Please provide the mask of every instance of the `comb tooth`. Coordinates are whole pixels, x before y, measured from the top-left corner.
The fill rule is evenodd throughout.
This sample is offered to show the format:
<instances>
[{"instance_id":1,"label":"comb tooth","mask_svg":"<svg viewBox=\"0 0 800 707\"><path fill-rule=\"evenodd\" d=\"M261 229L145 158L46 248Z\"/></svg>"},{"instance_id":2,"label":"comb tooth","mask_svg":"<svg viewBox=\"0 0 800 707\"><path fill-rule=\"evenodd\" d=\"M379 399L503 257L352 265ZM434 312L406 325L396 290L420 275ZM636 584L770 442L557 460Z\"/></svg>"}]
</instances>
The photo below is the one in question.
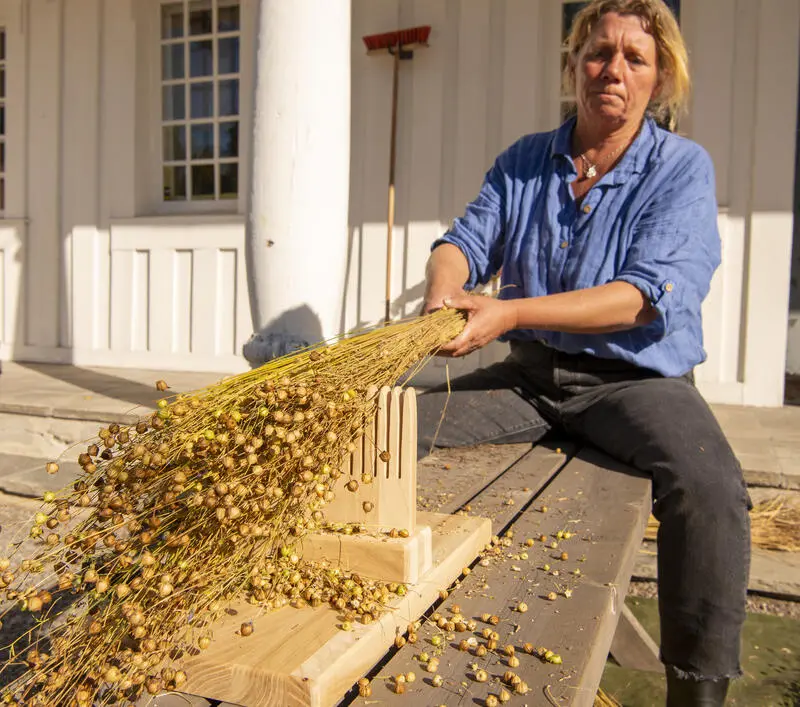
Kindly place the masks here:
<instances>
[{"instance_id":1,"label":"comb tooth","mask_svg":"<svg viewBox=\"0 0 800 707\"><path fill-rule=\"evenodd\" d=\"M387 448L390 453L390 458L388 463L387 478L392 480L396 480L400 478L400 470L399 466L401 431L400 426L401 418L400 409L402 388L396 387L392 390L389 398Z\"/></svg>"},{"instance_id":2,"label":"comb tooth","mask_svg":"<svg viewBox=\"0 0 800 707\"><path fill-rule=\"evenodd\" d=\"M389 388L385 387L380 390L377 421L376 428L376 455L377 453L376 466L377 476L379 480L388 479L388 464L380 458L382 452L387 451L388 445L388 404Z\"/></svg>"}]
</instances>

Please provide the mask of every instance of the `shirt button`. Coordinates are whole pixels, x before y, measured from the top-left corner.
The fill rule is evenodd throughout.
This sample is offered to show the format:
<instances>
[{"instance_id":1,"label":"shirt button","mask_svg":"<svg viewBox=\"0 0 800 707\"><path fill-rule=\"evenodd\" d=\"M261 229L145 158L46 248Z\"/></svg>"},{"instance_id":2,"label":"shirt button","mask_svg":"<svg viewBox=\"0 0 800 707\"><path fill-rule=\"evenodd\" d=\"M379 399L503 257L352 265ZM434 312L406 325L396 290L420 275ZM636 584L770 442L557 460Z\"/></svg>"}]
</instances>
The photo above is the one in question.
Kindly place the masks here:
<instances>
[{"instance_id":1,"label":"shirt button","mask_svg":"<svg viewBox=\"0 0 800 707\"><path fill-rule=\"evenodd\" d=\"M592 207L588 204L587 204L582 207L582 211L587 214L590 213Z\"/></svg>"},{"instance_id":2,"label":"shirt button","mask_svg":"<svg viewBox=\"0 0 800 707\"><path fill-rule=\"evenodd\" d=\"M568 246L568 242L566 241L562 241L560 244L560 248L562 249L566 249Z\"/></svg>"}]
</instances>

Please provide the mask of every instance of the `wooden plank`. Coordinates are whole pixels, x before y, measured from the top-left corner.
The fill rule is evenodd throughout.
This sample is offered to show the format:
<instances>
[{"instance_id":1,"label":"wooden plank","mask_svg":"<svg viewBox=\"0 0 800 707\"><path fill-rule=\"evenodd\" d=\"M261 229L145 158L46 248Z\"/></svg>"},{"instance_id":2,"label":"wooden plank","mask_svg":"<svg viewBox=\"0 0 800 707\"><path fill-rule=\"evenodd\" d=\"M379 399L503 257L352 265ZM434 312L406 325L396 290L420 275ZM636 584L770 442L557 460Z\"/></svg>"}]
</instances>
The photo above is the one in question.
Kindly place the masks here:
<instances>
[{"instance_id":1,"label":"wooden plank","mask_svg":"<svg viewBox=\"0 0 800 707\"><path fill-rule=\"evenodd\" d=\"M515 515L549 483L568 460L575 447L571 443L559 446L547 444L535 447L521 459L466 501L461 507L472 514L490 518L493 523L494 532L498 534Z\"/></svg>"},{"instance_id":2,"label":"wooden plank","mask_svg":"<svg viewBox=\"0 0 800 707\"><path fill-rule=\"evenodd\" d=\"M594 452L581 452L512 523L513 539L502 553L482 559L436 609L444 616L451 615L456 604L465 618L477 621L477 631L445 634L429 620L419 629L417 642L394 652L370 677L375 677L371 699L384 704L432 704L453 705L482 704L487 694L499 694L501 676L510 668L528 684L530 691L525 700L528 704L548 704L546 689L555 704L585 707L592 704L622 606L636 549L641 541L650 507L650 481ZM511 668L500 650L482 656L458 650L459 641L473 637L482 644L487 643L480 633L486 627L499 633L499 646L513 645L521 665ZM432 655L436 650L431 641L436 634L445 639L438 672L444 678L444 686L436 689L417 656L424 651ZM523 652L525 642L548 649L561 656L563 663L557 666ZM401 696L393 694L391 677L412 670L418 677ZM557 549L548 546L560 529L577 533L574 537L558 541ZM475 682L473 665L486 670L490 677L486 683ZM350 695L340 704L367 705L368 700ZM497 626L482 622L483 612L498 616ZM529 608L523 614L515 609L524 601ZM535 541L530 549L523 542L529 537ZM556 592L555 601L547 600L549 592ZM575 593L568 599L563 592L568 589ZM547 543L537 540L545 534ZM567 551L567 560L559 559Z\"/></svg>"},{"instance_id":3,"label":"wooden plank","mask_svg":"<svg viewBox=\"0 0 800 707\"><path fill-rule=\"evenodd\" d=\"M523 444L493 445L486 444L475 447L440 449L425 457L417 463L418 509L452 514L533 449L530 444Z\"/></svg>"},{"instance_id":4,"label":"wooden plank","mask_svg":"<svg viewBox=\"0 0 800 707\"><path fill-rule=\"evenodd\" d=\"M663 665L659 659L659 649L656 643L641 625L628 606L623 603L621 612L612 643L610 652L615 661L623 668L663 673Z\"/></svg>"},{"instance_id":5,"label":"wooden plank","mask_svg":"<svg viewBox=\"0 0 800 707\"><path fill-rule=\"evenodd\" d=\"M235 606L234 612L214 625L215 639L209 649L187 660L185 668L189 677L185 692L207 698L228 701L248 707L289 707L300 706L327 707L339 700L355 681L384 655L393 642L398 629L403 630L409 622L422 615L435 600L440 587L449 585L473 559L489 540L491 527L486 519L427 514L420 520L433 528L433 568L419 584L410 586L405 596L398 599L384 616L369 625L355 624L352 631L342 631L339 627L340 615L328 607L295 609L287 607L262 616L260 609L243 602ZM242 622L253 621L254 638L247 639L235 634Z\"/></svg>"}]
</instances>

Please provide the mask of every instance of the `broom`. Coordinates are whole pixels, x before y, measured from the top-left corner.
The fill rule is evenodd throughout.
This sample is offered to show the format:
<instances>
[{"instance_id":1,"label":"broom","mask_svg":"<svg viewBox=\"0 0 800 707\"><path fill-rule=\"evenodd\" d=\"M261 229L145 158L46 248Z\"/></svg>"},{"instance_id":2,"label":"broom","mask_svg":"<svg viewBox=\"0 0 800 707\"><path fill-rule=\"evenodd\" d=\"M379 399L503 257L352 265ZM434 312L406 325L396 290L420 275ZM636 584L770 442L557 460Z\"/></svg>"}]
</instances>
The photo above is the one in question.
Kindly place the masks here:
<instances>
[{"instance_id":1,"label":"broom","mask_svg":"<svg viewBox=\"0 0 800 707\"><path fill-rule=\"evenodd\" d=\"M5 620L12 610L27 612L35 625L8 645L0 675L12 679L2 698L7 705L45 704L84 707L135 702L141 695L179 689L189 678L181 667L181 656L210 647L214 624L234 601L243 599L269 610L285 606L329 606L345 614L344 624L375 621L406 587L393 583L371 582L320 563L305 562L292 549L302 536L325 526L325 505L331 501L340 466L378 406L375 390L418 372L440 347L462 331L465 319L459 311L444 309L433 314L325 343L271 361L257 369L223 380L209 388L160 400L156 411L127 428L112 423L77 457L83 471L71 487L45 493L42 509L26 531L38 547L31 555L0 558L0 587L14 605L0 615ZM253 626L242 624L240 635L249 636ZM59 464L50 461L46 470L57 474ZM357 492L358 483L351 480L346 492ZM385 462L389 450L375 450Z\"/></svg>"},{"instance_id":2,"label":"broom","mask_svg":"<svg viewBox=\"0 0 800 707\"><path fill-rule=\"evenodd\" d=\"M388 195L386 271L385 282L385 309L384 322L388 323L390 318L392 258L392 246L395 211L395 181L399 68L401 60L411 60L414 55L413 47L428 46L427 42L431 29L430 25L365 36L363 39L368 55L390 54L393 58L393 72L390 141L390 157Z\"/></svg>"}]
</instances>

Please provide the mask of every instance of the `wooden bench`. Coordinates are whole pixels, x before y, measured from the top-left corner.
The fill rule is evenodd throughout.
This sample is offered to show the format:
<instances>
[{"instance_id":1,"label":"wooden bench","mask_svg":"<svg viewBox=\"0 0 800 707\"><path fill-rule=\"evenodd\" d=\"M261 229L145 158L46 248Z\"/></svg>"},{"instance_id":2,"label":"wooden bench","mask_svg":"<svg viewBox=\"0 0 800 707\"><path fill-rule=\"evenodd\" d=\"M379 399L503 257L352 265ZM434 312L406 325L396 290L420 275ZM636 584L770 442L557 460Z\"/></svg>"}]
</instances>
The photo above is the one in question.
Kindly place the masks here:
<instances>
[{"instance_id":1,"label":"wooden bench","mask_svg":"<svg viewBox=\"0 0 800 707\"><path fill-rule=\"evenodd\" d=\"M391 652L373 674L372 698L384 703L440 705L481 704L488 694L498 694L504 672L511 669L530 686L528 704L592 705L609 652L624 667L661 671L656 646L623 604L651 506L650 480L594 450L550 443L532 448L524 444L490 449L497 463L481 472L469 464L458 464L470 451L448 450L419 465L419 488L440 500L425 504L443 512L475 514L491 518L496 536L514 535L500 557L489 556L487 567L480 560L452 591L427 614L451 615L453 606L478 622L478 635L486 626L500 634L500 650L482 657L458 649L459 642L473 633L455 634L442 653L438 670L444 681L443 687L432 687L432 677L416 657L434 649L430 638L444 633L428 620L420 630L418 643ZM560 655L562 664L550 663L524 652L526 642ZM385 678L411 671L418 678L400 696L393 692L394 680ZM513 644L520 665L510 669L501 648ZM339 706L370 704L351 691ZM485 684L474 681L475 667L485 669L491 678ZM485 612L499 617L496 627L479 620ZM565 530L575 535L559 541L557 532ZM515 610L522 601L529 607L525 614ZM524 544L529 537L535 541L530 548ZM555 602L547 598L553 591Z\"/></svg>"},{"instance_id":2,"label":"wooden bench","mask_svg":"<svg viewBox=\"0 0 800 707\"><path fill-rule=\"evenodd\" d=\"M418 464L418 508L439 513L475 515L491 519L493 534L510 542L498 553L476 558L469 571L449 587L449 596L432 604L423 617L416 644L389 650L381 661L365 674L372 680L370 698L359 697L356 685L336 704L340 706L377 704L436 705L483 704L487 695L500 693L502 675L510 669L529 685L528 698L515 698L512 704L592 705L609 652L624 667L661 671L656 646L625 607L624 600L651 506L651 481L592 449L550 442L536 446L511 445L440 451ZM450 633L440 630L431 619L434 613L450 617L455 604L466 618L477 621L476 632ZM499 634L499 649L479 658L473 648L463 653L458 643L470 637L485 645L481 632L486 627ZM190 704L199 707L220 704L188 695L167 695L152 700L147 704L168 707ZM444 684L437 688L418 656L440 654L438 672ZM563 661L558 665L524 652L525 643L557 653ZM415 672L416 681L405 684L404 695L396 694L394 676ZM510 668L502 648L513 644L520 665ZM489 674L487 683L474 680L476 668ZM499 618L496 626L480 620L485 613ZM436 647L431 640L436 634L445 642ZM571 538L558 539L558 531L569 531ZM523 613L517 610L521 601L529 608Z\"/></svg>"}]
</instances>

